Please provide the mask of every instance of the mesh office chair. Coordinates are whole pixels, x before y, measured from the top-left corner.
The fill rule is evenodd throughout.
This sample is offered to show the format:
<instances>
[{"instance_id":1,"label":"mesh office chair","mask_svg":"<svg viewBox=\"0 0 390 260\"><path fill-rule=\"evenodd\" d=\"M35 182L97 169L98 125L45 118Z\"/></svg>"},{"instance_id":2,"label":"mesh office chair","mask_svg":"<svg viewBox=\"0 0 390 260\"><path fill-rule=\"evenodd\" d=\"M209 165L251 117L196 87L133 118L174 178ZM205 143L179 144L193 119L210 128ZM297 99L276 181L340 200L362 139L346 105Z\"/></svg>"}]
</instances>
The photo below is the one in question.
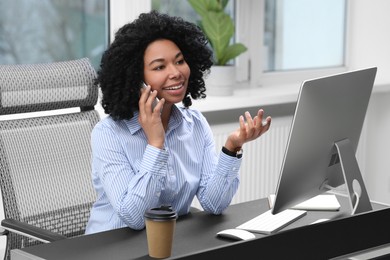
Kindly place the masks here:
<instances>
[{"instance_id":1,"label":"mesh office chair","mask_svg":"<svg viewBox=\"0 0 390 260\"><path fill-rule=\"evenodd\" d=\"M0 124L0 185L4 208L4 219L1 224L7 237L5 259L10 259L10 249L26 247L43 242L49 242L83 234L88 220L91 207L96 195L92 186L91 173L91 159L90 136L92 129L99 119L98 113L94 108L98 95L98 90L93 84L96 73L88 59L42 64L18 65L0 65ZM32 114L30 118L15 119L20 112L26 117ZM47 111L45 115L37 115L36 111ZM57 114L65 109L66 113ZM29 233L28 237L20 234ZM54 114L49 110L57 110Z\"/></svg>"}]
</instances>

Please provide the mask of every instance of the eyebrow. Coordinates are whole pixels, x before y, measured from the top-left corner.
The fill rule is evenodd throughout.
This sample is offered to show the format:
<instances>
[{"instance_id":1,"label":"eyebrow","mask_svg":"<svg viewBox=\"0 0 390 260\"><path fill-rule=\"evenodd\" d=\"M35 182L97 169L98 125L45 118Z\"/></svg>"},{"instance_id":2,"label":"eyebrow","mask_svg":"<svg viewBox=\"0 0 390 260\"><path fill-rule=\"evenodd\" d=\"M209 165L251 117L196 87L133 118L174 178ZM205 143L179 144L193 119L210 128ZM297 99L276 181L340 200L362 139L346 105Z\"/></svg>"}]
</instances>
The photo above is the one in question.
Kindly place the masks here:
<instances>
[{"instance_id":1,"label":"eyebrow","mask_svg":"<svg viewBox=\"0 0 390 260\"><path fill-rule=\"evenodd\" d=\"M154 60L153 60L148 64L149 66L153 64L154 63L163 62L164 60L163 58L159 58ZM175 56L175 60L176 59L181 56L183 56L182 52L178 52Z\"/></svg>"}]
</instances>

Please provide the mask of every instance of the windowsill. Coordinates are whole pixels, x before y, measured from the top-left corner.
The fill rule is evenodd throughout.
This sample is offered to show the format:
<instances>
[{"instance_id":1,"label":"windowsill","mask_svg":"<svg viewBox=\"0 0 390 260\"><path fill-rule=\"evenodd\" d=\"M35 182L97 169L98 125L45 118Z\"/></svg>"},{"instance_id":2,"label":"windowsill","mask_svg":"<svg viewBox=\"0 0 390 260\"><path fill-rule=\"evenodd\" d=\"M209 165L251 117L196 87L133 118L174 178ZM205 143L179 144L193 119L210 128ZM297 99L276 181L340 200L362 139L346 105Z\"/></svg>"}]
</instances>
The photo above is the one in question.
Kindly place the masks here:
<instances>
[{"instance_id":1,"label":"windowsill","mask_svg":"<svg viewBox=\"0 0 390 260\"><path fill-rule=\"evenodd\" d=\"M269 86L254 88L250 88L248 83L241 83L231 96L207 96L205 99L193 101L193 108L200 110L202 112L214 112L226 110L238 109L255 107L258 108L264 108L271 106L295 103L297 100L300 88L300 84L293 85ZM373 94L378 93L390 92L390 83L382 83L380 84L375 84L373 90Z\"/></svg>"}]
</instances>

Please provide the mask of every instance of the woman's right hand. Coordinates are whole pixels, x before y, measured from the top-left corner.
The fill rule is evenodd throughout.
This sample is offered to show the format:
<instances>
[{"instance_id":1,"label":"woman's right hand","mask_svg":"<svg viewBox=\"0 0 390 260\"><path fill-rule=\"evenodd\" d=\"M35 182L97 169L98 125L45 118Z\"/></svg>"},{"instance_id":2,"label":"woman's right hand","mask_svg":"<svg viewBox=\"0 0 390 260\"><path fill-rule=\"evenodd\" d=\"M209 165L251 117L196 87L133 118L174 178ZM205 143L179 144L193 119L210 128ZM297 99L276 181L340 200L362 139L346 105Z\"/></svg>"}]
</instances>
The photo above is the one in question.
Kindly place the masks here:
<instances>
[{"instance_id":1,"label":"woman's right hand","mask_svg":"<svg viewBox=\"0 0 390 260\"><path fill-rule=\"evenodd\" d=\"M161 111L165 101L164 99L161 99L153 109L152 105L157 96L157 90L151 91L150 85L145 88L141 89L141 95L139 101L139 122L145 133L148 141L148 144L156 147L162 149L164 144L165 137L165 133L162 122L161 117Z\"/></svg>"}]
</instances>

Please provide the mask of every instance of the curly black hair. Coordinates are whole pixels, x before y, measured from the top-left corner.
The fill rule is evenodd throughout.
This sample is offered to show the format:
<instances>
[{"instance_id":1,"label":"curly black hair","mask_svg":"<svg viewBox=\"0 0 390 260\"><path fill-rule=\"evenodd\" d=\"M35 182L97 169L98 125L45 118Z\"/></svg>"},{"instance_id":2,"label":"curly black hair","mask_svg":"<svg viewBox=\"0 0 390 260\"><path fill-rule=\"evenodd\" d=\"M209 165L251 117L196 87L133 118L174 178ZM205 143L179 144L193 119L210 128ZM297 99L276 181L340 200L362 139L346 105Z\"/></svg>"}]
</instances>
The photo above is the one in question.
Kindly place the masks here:
<instances>
[{"instance_id":1,"label":"curly black hair","mask_svg":"<svg viewBox=\"0 0 390 260\"><path fill-rule=\"evenodd\" d=\"M175 17L159 13L156 10L151 12L142 14L134 21L125 25L119 29L115 35L115 39L109 47L103 54L99 70L95 81L95 85L100 87L103 94L101 103L105 113L110 115L114 120L129 119L133 117L135 111L139 109L138 104L143 77L144 59L144 53L147 46L152 42L158 39L165 39L170 40L178 46L182 53L191 71L186 95L182 101L183 105L187 108L192 105L191 99L206 98L206 90L203 76L208 73L212 64L212 50L207 46L208 42L207 38L198 26L192 23L186 21L179 17Z\"/></svg>"}]
</instances>

